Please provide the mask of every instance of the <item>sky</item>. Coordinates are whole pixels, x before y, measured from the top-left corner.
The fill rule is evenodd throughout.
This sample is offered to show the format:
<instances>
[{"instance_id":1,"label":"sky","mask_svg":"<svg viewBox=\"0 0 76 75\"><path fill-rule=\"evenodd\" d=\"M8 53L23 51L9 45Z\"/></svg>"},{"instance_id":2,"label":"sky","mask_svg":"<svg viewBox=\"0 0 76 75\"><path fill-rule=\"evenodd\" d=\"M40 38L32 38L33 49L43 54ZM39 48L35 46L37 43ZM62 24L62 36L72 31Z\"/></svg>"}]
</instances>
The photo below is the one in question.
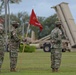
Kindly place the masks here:
<instances>
[{"instance_id":1,"label":"sky","mask_svg":"<svg viewBox=\"0 0 76 75\"><path fill-rule=\"evenodd\" d=\"M15 13L13 14L20 12L26 12L30 15L33 8L37 16L46 17L48 17L56 13L54 9L51 8L51 7L61 3L62 2L66 2L70 4L68 4L73 17L76 23L76 7L75 9L76 5L76 0L21 0L23 1L18 4L10 4L10 13Z\"/></svg>"}]
</instances>

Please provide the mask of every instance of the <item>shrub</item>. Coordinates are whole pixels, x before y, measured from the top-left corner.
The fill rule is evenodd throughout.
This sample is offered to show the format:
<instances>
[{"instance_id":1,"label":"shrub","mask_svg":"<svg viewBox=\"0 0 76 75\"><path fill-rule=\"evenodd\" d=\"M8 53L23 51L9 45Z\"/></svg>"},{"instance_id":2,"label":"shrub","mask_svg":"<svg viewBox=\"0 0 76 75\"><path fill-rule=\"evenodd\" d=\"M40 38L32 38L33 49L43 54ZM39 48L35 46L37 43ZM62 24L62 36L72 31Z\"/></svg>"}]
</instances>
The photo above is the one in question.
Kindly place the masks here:
<instances>
[{"instance_id":1,"label":"shrub","mask_svg":"<svg viewBox=\"0 0 76 75\"><path fill-rule=\"evenodd\" d=\"M37 47L33 46L26 45L25 44L24 52L35 52L36 48ZM22 44L21 43L19 50L21 52L23 52L23 47L24 45Z\"/></svg>"}]
</instances>

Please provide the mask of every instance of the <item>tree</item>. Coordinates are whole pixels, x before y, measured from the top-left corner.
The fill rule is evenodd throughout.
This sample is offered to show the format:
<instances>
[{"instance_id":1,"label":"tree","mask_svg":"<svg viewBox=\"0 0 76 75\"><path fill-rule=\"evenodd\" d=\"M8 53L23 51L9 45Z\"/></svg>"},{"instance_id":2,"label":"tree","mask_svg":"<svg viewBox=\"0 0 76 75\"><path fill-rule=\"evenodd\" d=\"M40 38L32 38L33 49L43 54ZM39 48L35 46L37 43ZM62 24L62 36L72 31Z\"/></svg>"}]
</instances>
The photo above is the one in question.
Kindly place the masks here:
<instances>
[{"instance_id":1,"label":"tree","mask_svg":"<svg viewBox=\"0 0 76 75\"><path fill-rule=\"evenodd\" d=\"M10 0L10 3L18 3L22 1L23 0Z\"/></svg>"},{"instance_id":2,"label":"tree","mask_svg":"<svg viewBox=\"0 0 76 75\"><path fill-rule=\"evenodd\" d=\"M39 38L41 38L50 34L51 30L53 29L55 25L55 21L57 21L58 20L57 15L58 14L55 14L47 18L42 22L43 28L42 32L39 32Z\"/></svg>"},{"instance_id":3,"label":"tree","mask_svg":"<svg viewBox=\"0 0 76 75\"><path fill-rule=\"evenodd\" d=\"M4 7L4 0L0 0L1 5L0 6L0 15L2 11L2 10ZM18 3L22 1L23 0L8 0L9 3Z\"/></svg>"},{"instance_id":4,"label":"tree","mask_svg":"<svg viewBox=\"0 0 76 75\"><path fill-rule=\"evenodd\" d=\"M0 10L0 14L1 14L4 3L4 0L1 0Z\"/></svg>"},{"instance_id":5,"label":"tree","mask_svg":"<svg viewBox=\"0 0 76 75\"><path fill-rule=\"evenodd\" d=\"M40 32L41 32L39 28L39 27L34 26L30 26L30 36L32 31L32 29L35 33L35 38L38 39L39 37ZM44 20L46 18L44 17L37 16L38 20L41 24L41 26Z\"/></svg>"},{"instance_id":6,"label":"tree","mask_svg":"<svg viewBox=\"0 0 76 75\"><path fill-rule=\"evenodd\" d=\"M19 23L20 27L19 27L22 32L23 28L22 30L24 24L24 34L26 34L27 26L28 26L29 16L26 12L18 12L20 13L16 14L11 13L10 16L10 21L12 22L13 21L17 21Z\"/></svg>"},{"instance_id":7,"label":"tree","mask_svg":"<svg viewBox=\"0 0 76 75\"><path fill-rule=\"evenodd\" d=\"M44 17L38 17L39 22L42 24L43 28L44 29L40 32L39 28L32 26L30 26L31 30L29 31L32 31L32 29L35 33L37 39L39 39L46 36L50 34L51 30L54 28L56 20L57 21L58 20L57 15L58 14L55 14L46 18Z\"/></svg>"}]
</instances>

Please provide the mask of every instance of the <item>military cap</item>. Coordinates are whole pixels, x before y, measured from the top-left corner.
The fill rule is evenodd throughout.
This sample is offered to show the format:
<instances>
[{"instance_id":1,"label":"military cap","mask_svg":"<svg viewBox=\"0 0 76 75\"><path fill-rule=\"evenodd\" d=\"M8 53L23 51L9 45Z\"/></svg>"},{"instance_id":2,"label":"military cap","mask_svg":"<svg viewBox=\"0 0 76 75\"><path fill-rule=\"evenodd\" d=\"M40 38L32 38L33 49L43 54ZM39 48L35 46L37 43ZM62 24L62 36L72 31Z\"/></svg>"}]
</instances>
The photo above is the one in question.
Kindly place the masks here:
<instances>
[{"instance_id":1,"label":"military cap","mask_svg":"<svg viewBox=\"0 0 76 75\"><path fill-rule=\"evenodd\" d=\"M14 21L13 20L12 25L18 25L20 24L16 21Z\"/></svg>"},{"instance_id":2,"label":"military cap","mask_svg":"<svg viewBox=\"0 0 76 75\"><path fill-rule=\"evenodd\" d=\"M57 25L61 25L61 22L60 21L56 21L55 24Z\"/></svg>"},{"instance_id":3,"label":"military cap","mask_svg":"<svg viewBox=\"0 0 76 75\"><path fill-rule=\"evenodd\" d=\"M19 25L20 24L16 21L13 21L12 23L12 27L13 26L17 28Z\"/></svg>"}]
</instances>

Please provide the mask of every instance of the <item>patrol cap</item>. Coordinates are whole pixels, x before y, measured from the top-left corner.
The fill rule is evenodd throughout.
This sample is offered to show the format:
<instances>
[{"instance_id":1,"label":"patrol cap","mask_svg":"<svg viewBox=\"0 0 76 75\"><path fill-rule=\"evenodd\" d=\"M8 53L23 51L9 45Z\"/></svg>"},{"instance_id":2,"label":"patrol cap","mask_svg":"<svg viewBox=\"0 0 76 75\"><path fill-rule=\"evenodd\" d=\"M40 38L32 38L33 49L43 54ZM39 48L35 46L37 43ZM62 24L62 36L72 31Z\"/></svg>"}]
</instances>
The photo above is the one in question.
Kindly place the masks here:
<instances>
[{"instance_id":1,"label":"patrol cap","mask_svg":"<svg viewBox=\"0 0 76 75\"><path fill-rule=\"evenodd\" d=\"M20 24L16 21L12 21L12 25L18 25Z\"/></svg>"},{"instance_id":2,"label":"patrol cap","mask_svg":"<svg viewBox=\"0 0 76 75\"><path fill-rule=\"evenodd\" d=\"M17 27L19 26L19 23L16 21L12 21L12 26Z\"/></svg>"},{"instance_id":3,"label":"patrol cap","mask_svg":"<svg viewBox=\"0 0 76 75\"><path fill-rule=\"evenodd\" d=\"M55 24L57 25L61 25L61 22L60 21L56 21Z\"/></svg>"}]
</instances>

